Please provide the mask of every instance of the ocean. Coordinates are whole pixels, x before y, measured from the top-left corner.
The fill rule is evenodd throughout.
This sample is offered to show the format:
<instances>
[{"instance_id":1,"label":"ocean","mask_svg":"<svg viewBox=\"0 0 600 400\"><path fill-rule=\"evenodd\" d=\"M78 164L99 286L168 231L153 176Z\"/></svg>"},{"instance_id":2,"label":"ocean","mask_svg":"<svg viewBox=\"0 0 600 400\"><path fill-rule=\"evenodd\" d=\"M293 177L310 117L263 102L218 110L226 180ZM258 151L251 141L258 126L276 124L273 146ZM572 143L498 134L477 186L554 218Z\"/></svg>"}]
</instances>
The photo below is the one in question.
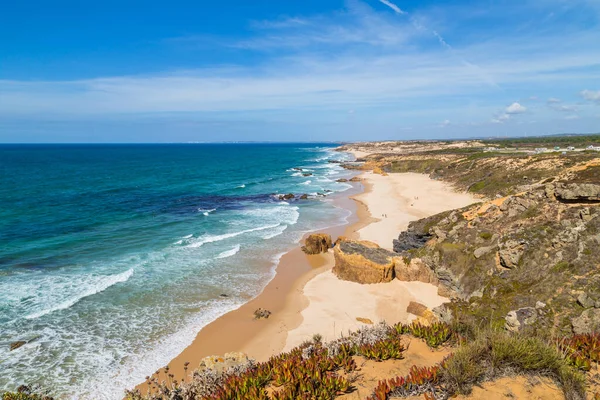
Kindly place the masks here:
<instances>
[{"instance_id":1,"label":"ocean","mask_svg":"<svg viewBox=\"0 0 600 400\"><path fill-rule=\"evenodd\" d=\"M352 186L335 180L350 175L332 160L350 160L350 155L332 151L329 144L174 144L170 145L0 145L0 371L0 390L13 390L21 384L36 384L60 398L97 399L121 399L125 389L133 386L164 365L189 345L200 329L224 313L235 309L257 295L272 277L280 256L295 246L305 232L345 223L350 213L336 206L331 198ZM312 198L281 201L276 194L307 194ZM10 344L21 340L28 343L10 352Z\"/></svg>"}]
</instances>

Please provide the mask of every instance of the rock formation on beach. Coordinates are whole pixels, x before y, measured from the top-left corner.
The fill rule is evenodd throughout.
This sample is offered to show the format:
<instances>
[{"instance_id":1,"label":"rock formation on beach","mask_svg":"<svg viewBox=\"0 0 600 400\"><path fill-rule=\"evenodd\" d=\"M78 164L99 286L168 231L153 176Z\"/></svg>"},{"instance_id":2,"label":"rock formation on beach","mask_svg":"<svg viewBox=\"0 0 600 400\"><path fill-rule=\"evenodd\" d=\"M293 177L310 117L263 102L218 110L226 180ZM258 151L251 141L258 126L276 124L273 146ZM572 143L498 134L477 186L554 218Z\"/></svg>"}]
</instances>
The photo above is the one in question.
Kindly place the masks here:
<instances>
[{"instance_id":1,"label":"rock formation on beach","mask_svg":"<svg viewBox=\"0 0 600 400\"><path fill-rule=\"evenodd\" d=\"M366 284L388 282L394 278L394 258L396 254L387 250L380 248L376 243L365 241L345 240L337 241L334 250L335 265L332 272L340 279Z\"/></svg>"},{"instance_id":2,"label":"rock formation on beach","mask_svg":"<svg viewBox=\"0 0 600 400\"><path fill-rule=\"evenodd\" d=\"M304 247L302 245L302 249L306 254L313 255L322 253L326 253L332 246L332 240L330 235L321 233L311 234L306 238Z\"/></svg>"}]
</instances>

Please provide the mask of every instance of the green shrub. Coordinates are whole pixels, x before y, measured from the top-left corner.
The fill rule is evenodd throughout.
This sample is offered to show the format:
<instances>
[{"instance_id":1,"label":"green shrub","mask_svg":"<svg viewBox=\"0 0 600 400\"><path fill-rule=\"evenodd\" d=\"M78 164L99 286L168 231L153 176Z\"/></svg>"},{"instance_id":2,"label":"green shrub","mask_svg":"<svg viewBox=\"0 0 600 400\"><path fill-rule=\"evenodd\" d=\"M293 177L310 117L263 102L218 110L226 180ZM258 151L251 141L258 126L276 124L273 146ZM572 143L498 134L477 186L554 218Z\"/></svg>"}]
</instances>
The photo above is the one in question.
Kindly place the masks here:
<instances>
[{"instance_id":1,"label":"green shrub","mask_svg":"<svg viewBox=\"0 0 600 400\"><path fill-rule=\"evenodd\" d=\"M488 232L481 232L479 235L479 237L485 240L489 240L493 236L492 233Z\"/></svg>"},{"instance_id":2,"label":"green shrub","mask_svg":"<svg viewBox=\"0 0 600 400\"><path fill-rule=\"evenodd\" d=\"M491 380L506 373L523 374L538 374L550 377L560 384L567 400L574 400L585 399L585 379L577 370L573 368L553 344L549 344L535 337L527 337L520 335L512 335L503 331L488 330L480 332L474 341L460 348L447 361L442 373L443 379L447 384L450 392L465 394L470 392L473 385L487 380Z\"/></svg>"}]
</instances>

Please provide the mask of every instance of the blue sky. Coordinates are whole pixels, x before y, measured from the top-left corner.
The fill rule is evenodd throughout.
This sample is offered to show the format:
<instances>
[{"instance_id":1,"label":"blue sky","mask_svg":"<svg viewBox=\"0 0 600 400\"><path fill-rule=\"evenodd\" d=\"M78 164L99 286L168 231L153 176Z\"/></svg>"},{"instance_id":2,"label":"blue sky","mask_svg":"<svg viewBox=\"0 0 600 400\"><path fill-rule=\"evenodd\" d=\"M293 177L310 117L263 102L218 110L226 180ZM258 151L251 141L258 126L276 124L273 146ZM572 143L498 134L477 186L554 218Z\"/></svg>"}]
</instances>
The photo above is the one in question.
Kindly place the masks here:
<instances>
[{"instance_id":1,"label":"blue sky","mask_svg":"<svg viewBox=\"0 0 600 400\"><path fill-rule=\"evenodd\" d=\"M276 141L409 139L526 135L600 131L600 0L441 1L335 0L231 0L227 2L185 1L90 1L7 1L0 15L0 142L162 142L268 140Z\"/></svg>"}]
</instances>

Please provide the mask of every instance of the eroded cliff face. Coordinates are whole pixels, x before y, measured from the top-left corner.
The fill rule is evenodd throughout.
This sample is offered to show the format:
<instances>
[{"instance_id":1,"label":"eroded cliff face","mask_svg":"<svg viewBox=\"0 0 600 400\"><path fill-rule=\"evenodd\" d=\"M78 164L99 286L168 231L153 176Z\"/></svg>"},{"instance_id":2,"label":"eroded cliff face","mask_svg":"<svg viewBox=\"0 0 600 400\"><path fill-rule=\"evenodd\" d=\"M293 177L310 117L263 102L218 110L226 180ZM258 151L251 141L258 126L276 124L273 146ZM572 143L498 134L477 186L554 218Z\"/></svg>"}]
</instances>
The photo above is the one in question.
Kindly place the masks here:
<instances>
[{"instance_id":1,"label":"eroded cliff face","mask_svg":"<svg viewBox=\"0 0 600 400\"><path fill-rule=\"evenodd\" d=\"M529 326L553 330L585 332L600 327L600 292L600 175L588 179L583 176L572 176L572 181L565 180L537 185L524 192L440 214L411 223L407 231L400 234L394 246L408 265L417 260L428 267L439 283L453 298L454 312L467 313L477 318L503 324L510 329L521 330ZM419 246L423 238L429 238L425 245ZM583 294L588 301L577 301Z\"/></svg>"}]
</instances>

